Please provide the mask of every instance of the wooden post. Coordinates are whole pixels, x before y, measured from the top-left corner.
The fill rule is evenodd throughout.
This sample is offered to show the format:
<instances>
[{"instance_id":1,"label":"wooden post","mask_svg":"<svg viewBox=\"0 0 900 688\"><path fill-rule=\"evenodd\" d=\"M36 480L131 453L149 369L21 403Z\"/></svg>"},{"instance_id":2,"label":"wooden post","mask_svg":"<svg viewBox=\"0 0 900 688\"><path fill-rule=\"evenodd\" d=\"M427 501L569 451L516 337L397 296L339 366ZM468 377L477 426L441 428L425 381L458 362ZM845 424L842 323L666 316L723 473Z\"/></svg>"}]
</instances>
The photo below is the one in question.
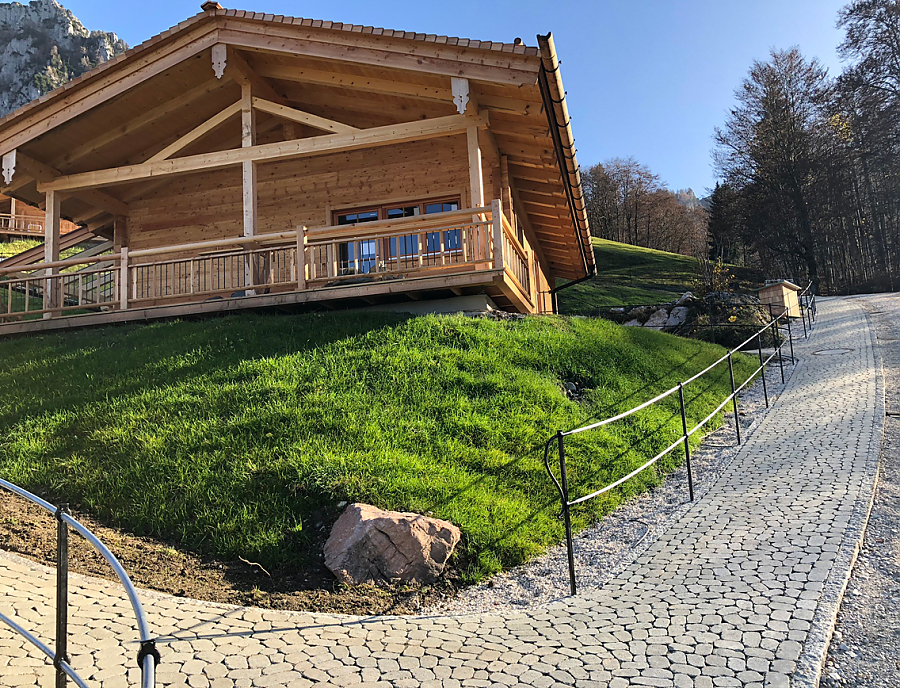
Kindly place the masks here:
<instances>
[{"instance_id":1,"label":"wooden post","mask_svg":"<svg viewBox=\"0 0 900 688\"><path fill-rule=\"evenodd\" d=\"M307 288L306 281L306 254L307 248L306 226L298 226L297 231L296 261L297 281L297 290L302 291Z\"/></svg>"},{"instance_id":2,"label":"wooden post","mask_svg":"<svg viewBox=\"0 0 900 688\"><path fill-rule=\"evenodd\" d=\"M122 248L128 245L127 230L127 218L122 216L117 216L114 218L113 231L113 248L114 252L120 252Z\"/></svg>"},{"instance_id":3,"label":"wooden post","mask_svg":"<svg viewBox=\"0 0 900 688\"><path fill-rule=\"evenodd\" d=\"M493 256L495 269L502 270L504 266L503 247L503 234L502 201L496 198L492 203L493 247Z\"/></svg>"},{"instance_id":4,"label":"wooden post","mask_svg":"<svg viewBox=\"0 0 900 688\"><path fill-rule=\"evenodd\" d=\"M482 161L482 157L478 134L478 129L476 125L471 125L466 129L467 137L468 159L470 183L470 201L473 207L483 207L484 203L484 195Z\"/></svg>"},{"instance_id":5,"label":"wooden post","mask_svg":"<svg viewBox=\"0 0 900 688\"><path fill-rule=\"evenodd\" d=\"M244 161L241 166L242 172L243 236L250 237L257 235L258 210L257 199L257 170L256 163L252 161ZM241 134L242 147L250 147L256 145L256 119L252 104L252 90L249 83L242 85ZM255 284L253 257L249 255L245 257L245 294L255 294L255 291L246 289L248 285Z\"/></svg>"},{"instance_id":6,"label":"wooden post","mask_svg":"<svg viewBox=\"0 0 900 688\"><path fill-rule=\"evenodd\" d=\"M120 254L120 275L119 284L120 310L127 310L129 301L128 258L128 246L122 246Z\"/></svg>"},{"instance_id":7,"label":"wooden post","mask_svg":"<svg viewBox=\"0 0 900 688\"><path fill-rule=\"evenodd\" d=\"M45 197L44 257L46 263L59 261L61 194L55 191L47 191ZM43 309L55 309L59 307L59 285L51 276L59 272L57 268L47 268L44 273L47 279L44 280ZM47 312L43 314L44 319L53 317L54 312ZM26 290L26 304L29 297L27 288Z\"/></svg>"}]
</instances>

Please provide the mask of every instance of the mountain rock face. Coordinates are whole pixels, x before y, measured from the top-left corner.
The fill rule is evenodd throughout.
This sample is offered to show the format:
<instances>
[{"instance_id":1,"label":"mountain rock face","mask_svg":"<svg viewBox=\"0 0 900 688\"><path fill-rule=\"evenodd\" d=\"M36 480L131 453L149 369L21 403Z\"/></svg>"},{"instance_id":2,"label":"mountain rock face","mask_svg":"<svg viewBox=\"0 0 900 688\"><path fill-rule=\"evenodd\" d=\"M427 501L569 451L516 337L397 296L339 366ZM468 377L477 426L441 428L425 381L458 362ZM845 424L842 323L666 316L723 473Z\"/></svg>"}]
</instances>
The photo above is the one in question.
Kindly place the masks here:
<instances>
[{"instance_id":1,"label":"mountain rock face","mask_svg":"<svg viewBox=\"0 0 900 688\"><path fill-rule=\"evenodd\" d=\"M113 33L98 31L88 31L78 19L54 0L34 0L27 5L16 3L0 3L0 116L3 116L100 64L125 51L128 46Z\"/></svg>"}]
</instances>

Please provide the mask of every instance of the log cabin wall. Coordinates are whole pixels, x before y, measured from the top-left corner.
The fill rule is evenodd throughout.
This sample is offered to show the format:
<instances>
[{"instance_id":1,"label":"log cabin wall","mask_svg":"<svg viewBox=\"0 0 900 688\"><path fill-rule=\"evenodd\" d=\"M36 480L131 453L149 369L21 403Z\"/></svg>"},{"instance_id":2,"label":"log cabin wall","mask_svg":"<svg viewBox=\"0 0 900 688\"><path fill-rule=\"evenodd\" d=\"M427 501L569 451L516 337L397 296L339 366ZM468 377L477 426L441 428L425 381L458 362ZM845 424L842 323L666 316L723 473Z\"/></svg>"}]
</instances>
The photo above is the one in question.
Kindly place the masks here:
<instances>
[{"instance_id":1,"label":"log cabin wall","mask_svg":"<svg viewBox=\"0 0 900 688\"><path fill-rule=\"evenodd\" d=\"M286 231L302 225L312 228L333 224L329 214L334 210L403 200L425 200L431 197L459 196L462 206L469 205L469 177L465 136L457 136L376 149L258 165L259 234ZM242 236L242 188L240 167L179 178L149 197L133 202L128 219L128 247L134 250ZM483 166L487 203L500 192L498 170L489 158L485 158Z\"/></svg>"}]
</instances>

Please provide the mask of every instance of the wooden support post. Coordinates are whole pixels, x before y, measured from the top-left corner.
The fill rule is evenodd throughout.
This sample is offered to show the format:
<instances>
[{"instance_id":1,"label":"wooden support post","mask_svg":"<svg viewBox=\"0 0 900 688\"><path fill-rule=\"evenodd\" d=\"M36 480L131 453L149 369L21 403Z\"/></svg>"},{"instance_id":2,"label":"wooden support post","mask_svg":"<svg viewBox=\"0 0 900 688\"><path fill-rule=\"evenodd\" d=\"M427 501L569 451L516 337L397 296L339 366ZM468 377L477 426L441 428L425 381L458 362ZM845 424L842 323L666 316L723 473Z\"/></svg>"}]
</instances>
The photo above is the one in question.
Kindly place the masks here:
<instances>
[{"instance_id":1,"label":"wooden support post","mask_svg":"<svg viewBox=\"0 0 900 688\"><path fill-rule=\"evenodd\" d=\"M500 270L504 268L503 245L503 234L502 201L496 198L492 203L493 249L494 268Z\"/></svg>"},{"instance_id":2,"label":"wooden support post","mask_svg":"<svg viewBox=\"0 0 900 688\"><path fill-rule=\"evenodd\" d=\"M122 248L128 245L127 232L127 219L122 216L116 216L114 220L113 229L113 248L114 252L120 252Z\"/></svg>"},{"instance_id":3,"label":"wooden support post","mask_svg":"<svg viewBox=\"0 0 900 688\"><path fill-rule=\"evenodd\" d=\"M471 125L466 129L467 136L468 158L470 185L470 201L473 207L482 207L484 204L484 194L482 160L482 156L478 133L478 129L476 125Z\"/></svg>"},{"instance_id":4,"label":"wooden support post","mask_svg":"<svg viewBox=\"0 0 900 688\"><path fill-rule=\"evenodd\" d=\"M48 191L45 195L44 251L44 263L59 262L61 193L53 191ZM54 309L59 307L59 297L60 293L58 281L50 277L58 272L58 268L47 268L45 274L43 297L43 309ZM46 312L43 318L53 318L54 312ZM26 290L26 304L28 299L28 294Z\"/></svg>"},{"instance_id":5,"label":"wooden support post","mask_svg":"<svg viewBox=\"0 0 900 688\"><path fill-rule=\"evenodd\" d=\"M307 288L306 281L306 262L307 240L306 234L307 226L298 226L297 231L296 262L296 268L297 290L302 291Z\"/></svg>"},{"instance_id":6,"label":"wooden support post","mask_svg":"<svg viewBox=\"0 0 900 688\"><path fill-rule=\"evenodd\" d=\"M120 251L120 269L119 288L120 310L127 310L129 302L128 253L129 250L127 246L123 246Z\"/></svg>"},{"instance_id":7,"label":"wooden support post","mask_svg":"<svg viewBox=\"0 0 900 688\"><path fill-rule=\"evenodd\" d=\"M257 202L257 170L256 163L252 161L243 161L242 166L243 232L244 237L251 237L257 234L258 211ZM241 117L241 143L244 148L251 147L256 144L256 119L253 107L252 89L250 83L242 84ZM245 260L245 278L244 282L245 293L249 295L256 291L245 289L248 285L255 284L254 266L252 257L248 255Z\"/></svg>"}]
</instances>

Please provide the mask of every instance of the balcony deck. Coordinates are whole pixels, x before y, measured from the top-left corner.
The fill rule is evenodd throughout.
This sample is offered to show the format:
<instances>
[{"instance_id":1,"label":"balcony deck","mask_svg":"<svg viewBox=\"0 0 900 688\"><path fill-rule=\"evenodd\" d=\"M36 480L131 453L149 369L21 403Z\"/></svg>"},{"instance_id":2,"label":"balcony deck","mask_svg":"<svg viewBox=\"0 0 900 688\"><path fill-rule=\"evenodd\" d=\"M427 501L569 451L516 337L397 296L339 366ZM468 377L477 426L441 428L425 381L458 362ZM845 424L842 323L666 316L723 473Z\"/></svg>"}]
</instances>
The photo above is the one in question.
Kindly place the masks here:
<instances>
[{"instance_id":1,"label":"balcony deck","mask_svg":"<svg viewBox=\"0 0 900 688\"><path fill-rule=\"evenodd\" d=\"M531 259L496 202L491 207L473 208L439 214L345 226L314 228L299 227L285 232L132 251L33 265L27 274L0 271L0 335L73 328L118 322L141 321L254 309L285 308L343 307L485 292L502 308L519 312L536 312L538 296L533 284Z\"/></svg>"}]
</instances>

